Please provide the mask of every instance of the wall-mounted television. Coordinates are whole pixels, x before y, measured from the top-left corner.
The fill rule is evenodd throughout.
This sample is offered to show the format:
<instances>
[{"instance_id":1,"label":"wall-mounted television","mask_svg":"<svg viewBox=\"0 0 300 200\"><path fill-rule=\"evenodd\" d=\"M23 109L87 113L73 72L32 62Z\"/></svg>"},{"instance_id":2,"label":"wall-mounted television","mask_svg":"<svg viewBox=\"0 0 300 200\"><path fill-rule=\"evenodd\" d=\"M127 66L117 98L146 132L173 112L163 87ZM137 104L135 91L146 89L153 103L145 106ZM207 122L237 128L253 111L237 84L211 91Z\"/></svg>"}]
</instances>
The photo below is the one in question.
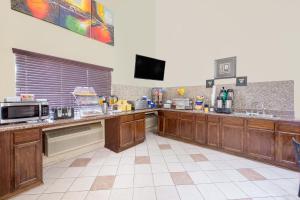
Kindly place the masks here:
<instances>
[{"instance_id":1,"label":"wall-mounted television","mask_svg":"<svg viewBox=\"0 0 300 200\"><path fill-rule=\"evenodd\" d=\"M140 79L158 80L162 81L164 80L165 64L166 63L165 61L152 58L140 55L136 55L135 72L134 77Z\"/></svg>"}]
</instances>

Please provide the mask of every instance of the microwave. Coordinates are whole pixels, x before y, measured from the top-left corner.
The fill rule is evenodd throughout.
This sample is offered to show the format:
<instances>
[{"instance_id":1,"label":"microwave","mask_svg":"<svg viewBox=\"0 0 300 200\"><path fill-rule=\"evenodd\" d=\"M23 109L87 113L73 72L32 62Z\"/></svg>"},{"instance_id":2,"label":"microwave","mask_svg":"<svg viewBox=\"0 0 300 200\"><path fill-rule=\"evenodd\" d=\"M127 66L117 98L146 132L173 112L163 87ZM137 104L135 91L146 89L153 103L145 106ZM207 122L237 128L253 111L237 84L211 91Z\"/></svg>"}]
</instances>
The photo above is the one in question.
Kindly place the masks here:
<instances>
[{"instance_id":1,"label":"microwave","mask_svg":"<svg viewBox=\"0 0 300 200\"><path fill-rule=\"evenodd\" d=\"M0 124L16 123L20 122L33 121L48 119L49 113L49 107L48 102L18 102L14 103L0 103Z\"/></svg>"}]
</instances>

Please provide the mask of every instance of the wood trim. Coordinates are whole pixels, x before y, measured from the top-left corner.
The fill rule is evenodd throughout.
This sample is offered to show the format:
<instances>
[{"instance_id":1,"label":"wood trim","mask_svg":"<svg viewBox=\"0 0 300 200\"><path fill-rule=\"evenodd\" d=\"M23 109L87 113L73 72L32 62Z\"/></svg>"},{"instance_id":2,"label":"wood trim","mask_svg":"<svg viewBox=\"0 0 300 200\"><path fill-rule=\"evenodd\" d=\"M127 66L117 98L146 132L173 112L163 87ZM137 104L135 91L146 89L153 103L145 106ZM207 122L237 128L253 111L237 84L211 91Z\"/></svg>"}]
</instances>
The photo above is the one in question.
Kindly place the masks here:
<instances>
[{"instance_id":1,"label":"wood trim","mask_svg":"<svg viewBox=\"0 0 300 200\"><path fill-rule=\"evenodd\" d=\"M31 52L32 51L23 50L15 48L13 48L12 51L14 54L18 54L27 56L31 56L40 58L44 59L48 59L60 62L71 64L79 66L82 66L92 68L100 69L104 71L108 71L111 72L114 70L111 68L105 67L93 64L91 64L83 62L67 59L53 56L52 56L39 53Z\"/></svg>"}]
</instances>

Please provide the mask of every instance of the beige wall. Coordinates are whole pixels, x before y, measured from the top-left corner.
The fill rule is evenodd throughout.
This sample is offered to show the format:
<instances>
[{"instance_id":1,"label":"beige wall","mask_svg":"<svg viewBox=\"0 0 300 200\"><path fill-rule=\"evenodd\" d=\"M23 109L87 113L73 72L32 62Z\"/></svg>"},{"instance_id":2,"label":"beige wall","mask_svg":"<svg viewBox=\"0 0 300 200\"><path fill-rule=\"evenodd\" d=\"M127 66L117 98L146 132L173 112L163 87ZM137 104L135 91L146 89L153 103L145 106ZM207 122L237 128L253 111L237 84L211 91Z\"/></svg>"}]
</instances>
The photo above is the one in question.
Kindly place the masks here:
<instances>
[{"instance_id":1,"label":"beige wall","mask_svg":"<svg viewBox=\"0 0 300 200\"><path fill-rule=\"evenodd\" d=\"M115 47L110 46L90 39L51 24L17 12L10 9L10 1L6 0L1 3L0 12L1 21L0 36L0 99L6 96L15 95L15 71L14 56L11 49L16 48L27 50L60 57L81 61L108 67L114 68L113 77L113 83L133 85L151 85L155 84L151 81L133 80L134 62L135 54L138 53L154 56L155 52L155 2L148 0L143 1L137 0L117 1L119 0L108 0L102 1L107 7L113 11L115 23Z\"/></svg>"},{"instance_id":2,"label":"beige wall","mask_svg":"<svg viewBox=\"0 0 300 200\"><path fill-rule=\"evenodd\" d=\"M295 103L297 116L300 116L300 61L299 57L300 47L300 28L299 24L300 14L300 0L250 0L246 1L236 0L189 0L185 1L171 0L165 0L163 1L157 1L156 10L156 42L157 56L167 60L166 74L163 86L197 85L201 85L205 84L205 80L213 78L214 74L214 60L218 58L237 56L237 76L247 75L250 82L254 82L284 80L295 80Z\"/></svg>"}]
</instances>

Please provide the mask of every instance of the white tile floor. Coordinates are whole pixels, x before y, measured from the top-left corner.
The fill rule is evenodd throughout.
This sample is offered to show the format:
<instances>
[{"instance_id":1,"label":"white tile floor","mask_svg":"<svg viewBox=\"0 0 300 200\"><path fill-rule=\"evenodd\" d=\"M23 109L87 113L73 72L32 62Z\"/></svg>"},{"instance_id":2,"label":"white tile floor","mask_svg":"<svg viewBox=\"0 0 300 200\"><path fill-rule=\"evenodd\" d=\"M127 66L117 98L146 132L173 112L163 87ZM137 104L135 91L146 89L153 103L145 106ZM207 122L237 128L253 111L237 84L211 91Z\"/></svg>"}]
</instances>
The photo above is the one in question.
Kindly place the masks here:
<instances>
[{"instance_id":1,"label":"white tile floor","mask_svg":"<svg viewBox=\"0 0 300 200\"><path fill-rule=\"evenodd\" d=\"M38 187L24 193L13 199L20 200L122 200L210 200L242 199L265 200L296 200L298 190L299 174L295 172L257 162L227 154L197 146L157 136L151 133L149 133L145 142L137 146L118 154L103 148L93 152L44 168L44 185ZM113 184L109 181L106 190L91 190L92 185L96 183L96 177L104 177L103 181L113 177ZM86 158L90 159L86 166L75 167L73 161L80 159L78 158ZM204 161L194 162L195 158L204 158ZM69 166L73 163L72 167Z\"/></svg>"}]
</instances>

